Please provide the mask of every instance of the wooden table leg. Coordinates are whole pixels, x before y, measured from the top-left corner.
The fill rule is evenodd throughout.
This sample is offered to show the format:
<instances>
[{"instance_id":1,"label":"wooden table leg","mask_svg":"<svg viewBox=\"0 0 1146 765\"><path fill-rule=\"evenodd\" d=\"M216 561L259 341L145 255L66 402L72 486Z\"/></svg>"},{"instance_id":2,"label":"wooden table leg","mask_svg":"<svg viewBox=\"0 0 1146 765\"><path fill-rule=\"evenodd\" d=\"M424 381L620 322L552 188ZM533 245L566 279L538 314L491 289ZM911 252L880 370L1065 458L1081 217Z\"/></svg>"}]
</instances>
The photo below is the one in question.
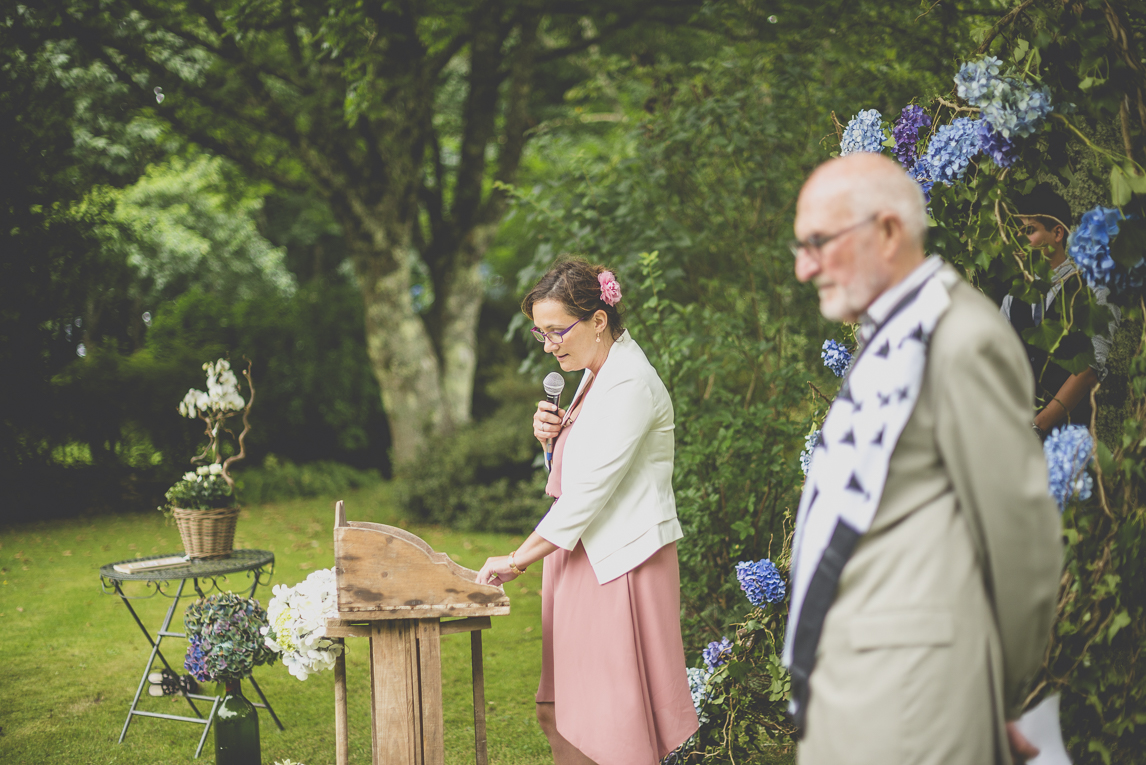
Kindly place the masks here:
<instances>
[{"instance_id":1,"label":"wooden table leg","mask_svg":"<svg viewBox=\"0 0 1146 765\"><path fill-rule=\"evenodd\" d=\"M486 726L486 713L484 691L484 672L481 630L471 631L471 650L473 693L475 740L475 756L477 765L488 765Z\"/></svg>"},{"instance_id":2,"label":"wooden table leg","mask_svg":"<svg viewBox=\"0 0 1146 765\"><path fill-rule=\"evenodd\" d=\"M345 650L345 641L340 638L336 641L342 646L342 651L335 660L334 671L335 693L335 723L336 745L336 765L348 765L348 731L346 685Z\"/></svg>"}]
</instances>

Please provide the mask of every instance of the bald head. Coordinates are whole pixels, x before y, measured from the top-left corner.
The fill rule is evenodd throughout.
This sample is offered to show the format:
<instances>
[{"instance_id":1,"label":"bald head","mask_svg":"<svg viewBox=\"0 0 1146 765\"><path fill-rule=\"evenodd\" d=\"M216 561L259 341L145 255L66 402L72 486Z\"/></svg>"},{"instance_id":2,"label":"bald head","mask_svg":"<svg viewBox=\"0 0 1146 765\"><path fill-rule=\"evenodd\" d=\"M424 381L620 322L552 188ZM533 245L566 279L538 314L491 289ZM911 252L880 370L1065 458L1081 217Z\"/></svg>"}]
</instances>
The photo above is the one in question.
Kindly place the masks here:
<instances>
[{"instance_id":1,"label":"bald head","mask_svg":"<svg viewBox=\"0 0 1146 765\"><path fill-rule=\"evenodd\" d=\"M924 260L923 246L927 228L926 209L922 191L899 164L881 155L861 152L828 161L815 170L802 189L797 202L795 234L804 245L797 251L796 274L800 281L813 280L819 292L822 313L830 320L855 322L878 296L905 277Z\"/></svg>"},{"instance_id":2,"label":"bald head","mask_svg":"<svg viewBox=\"0 0 1146 765\"><path fill-rule=\"evenodd\" d=\"M926 202L920 186L910 178L899 163L883 155L867 152L857 152L847 156L833 159L819 166L804 185L801 194L814 193L821 203L834 197L842 212L849 212L857 219L882 211L892 212L900 219L909 238L922 250L927 230Z\"/></svg>"}]
</instances>

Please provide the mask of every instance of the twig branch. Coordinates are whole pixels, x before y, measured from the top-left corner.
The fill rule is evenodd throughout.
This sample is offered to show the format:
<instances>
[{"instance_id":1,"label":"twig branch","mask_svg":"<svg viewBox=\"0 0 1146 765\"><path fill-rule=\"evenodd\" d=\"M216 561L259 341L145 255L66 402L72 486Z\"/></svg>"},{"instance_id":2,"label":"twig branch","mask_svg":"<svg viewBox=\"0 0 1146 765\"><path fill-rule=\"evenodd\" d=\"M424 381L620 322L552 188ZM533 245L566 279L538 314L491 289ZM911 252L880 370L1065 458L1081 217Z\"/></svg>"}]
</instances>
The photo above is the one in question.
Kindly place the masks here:
<instances>
[{"instance_id":1,"label":"twig branch","mask_svg":"<svg viewBox=\"0 0 1146 765\"><path fill-rule=\"evenodd\" d=\"M239 453L228 458L223 464L223 477L230 487L234 488L234 481L228 473L228 469L231 464L245 458L245 438L250 430L249 415L255 396L255 390L251 373L252 363L249 358L244 357L248 363L247 369L243 370L243 374L247 381L250 394L246 405L243 410L242 420L244 427L237 439L239 446Z\"/></svg>"},{"instance_id":2,"label":"twig branch","mask_svg":"<svg viewBox=\"0 0 1146 765\"><path fill-rule=\"evenodd\" d=\"M981 109L977 107L967 106L962 106L957 103L948 101L940 97L936 99L941 105L951 109L956 112L980 113Z\"/></svg>"},{"instance_id":3,"label":"twig branch","mask_svg":"<svg viewBox=\"0 0 1146 765\"><path fill-rule=\"evenodd\" d=\"M814 385L811 381L807 381L808 386L830 406L833 403L831 399L821 392L816 385Z\"/></svg>"},{"instance_id":4,"label":"twig branch","mask_svg":"<svg viewBox=\"0 0 1146 765\"><path fill-rule=\"evenodd\" d=\"M1019 15L1034 3L1034 0L1025 0L1021 4L1013 9L1005 16L997 22L988 35L976 50L976 55L980 55L987 52L992 42L1003 29L1005 27L1013 23Z\"/></svg>"}]
</instances>

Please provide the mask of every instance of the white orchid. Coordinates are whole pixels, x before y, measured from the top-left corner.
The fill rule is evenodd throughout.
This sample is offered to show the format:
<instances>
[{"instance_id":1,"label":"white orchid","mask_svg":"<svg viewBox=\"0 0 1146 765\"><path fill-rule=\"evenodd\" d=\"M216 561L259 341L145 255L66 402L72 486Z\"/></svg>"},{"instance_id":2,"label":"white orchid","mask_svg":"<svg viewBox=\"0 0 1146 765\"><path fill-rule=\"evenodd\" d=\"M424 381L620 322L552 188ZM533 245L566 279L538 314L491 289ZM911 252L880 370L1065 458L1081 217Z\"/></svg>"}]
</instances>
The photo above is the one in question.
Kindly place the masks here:
<instances>
[{"instance_id":1,"label":"white orchid","mask_svg":"<svg viewBox=\"0 0 1146 765\"><path fill-rule=\"evenodd\" d=\"M178 408L180 414L188 418L207 417L242 410L246 403L240 394L238 380L226 359L222 358L214 362L208 362L203 365L206 375L207 392L190 388Z\"/></svg>"},{"instance_id":2,"label":"white orchid","mask_svg":"<svg viewBox=\"0 0 1146 765\"><path fill-rule=\"evenodd\" d=\"M262 629L266 645L282 655L282 659L291 674L301 680L306 680L309 675L332 668L343 647L341 643L326 637L326 619L337 617L336 581L333 569L323 569L312 573L303 581L292 587L277 584L273 589L274 596L267 609L269 626Z\"/></svg>"}]
</instances>

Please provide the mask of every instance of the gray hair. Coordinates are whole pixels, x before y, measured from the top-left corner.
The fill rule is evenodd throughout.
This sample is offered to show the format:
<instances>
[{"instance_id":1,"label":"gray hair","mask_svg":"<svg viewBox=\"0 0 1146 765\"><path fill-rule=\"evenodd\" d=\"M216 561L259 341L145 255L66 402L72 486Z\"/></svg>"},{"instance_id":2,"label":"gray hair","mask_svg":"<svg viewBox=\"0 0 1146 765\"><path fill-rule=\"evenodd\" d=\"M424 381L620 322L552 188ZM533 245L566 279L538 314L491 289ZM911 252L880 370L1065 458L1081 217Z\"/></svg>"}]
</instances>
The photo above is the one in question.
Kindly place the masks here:
<instances>
[{"instance_id":1,"label":"gray hair","mask_svg":"<svg viewBox=\"0 0 1146 765\"><path fill-rule=\"evenodd\" d=\"M862 216L885 212L892 212L900 219L909 238L920 246L924 244L929 226L925 196L919 184L911 178L897 165L894 169L881 167L878 172L865 175L855 175L849 194L849 204L857 219Z\"/></svg>"}]
</instances>

